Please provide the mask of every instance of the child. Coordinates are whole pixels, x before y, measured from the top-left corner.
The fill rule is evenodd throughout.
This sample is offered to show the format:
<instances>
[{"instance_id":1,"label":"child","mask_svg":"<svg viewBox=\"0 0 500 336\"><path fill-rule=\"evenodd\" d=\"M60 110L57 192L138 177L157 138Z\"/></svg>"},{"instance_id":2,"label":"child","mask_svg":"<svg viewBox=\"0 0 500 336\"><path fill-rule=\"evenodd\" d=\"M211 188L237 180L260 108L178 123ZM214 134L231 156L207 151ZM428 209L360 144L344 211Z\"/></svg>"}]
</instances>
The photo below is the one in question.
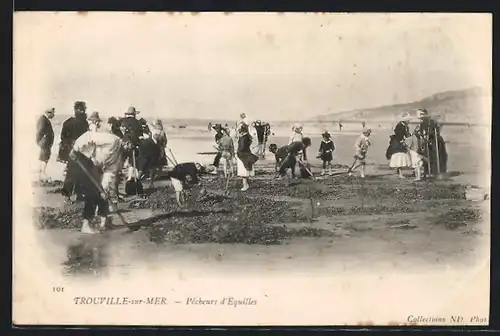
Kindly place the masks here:
<instances>
[{"instance_id":1,"label":"child","mask_svg":"<svg viewBox=\"0 0 500 336\"><path fill-rule=\"evenodd\" d=\"M289 144L291 144L294 142L299 142L303 140L303 128L301 124L295 124L292 128L292 136L290 137Z\"/></svg>"},{"instance_id":2,"label":"child","mask_svg":"<svg viewBox=\"0 0 500 336\"><path fill-rule=\"evenodd\" d=\"M364 175L365 169L366 161L365 161L368 148L371 144L369 138L371 133L371 129L364 129L360 137L356 141L355 146L356 148L356 152L354 156L354 161L348 171L349 176L352 176L352 171L359 167L360 167L360 175L362 179L366 176Z\"/></svg>"},{"instance_id":3,"label":"child","mask_svg":"<svg viewBox=\"0 0 500 336\"><path fill-rule=\"evenodd\" d=\"M318 158L322 158L323 164L321 173L322 177L326 172L326 168L328 165L329 170L328 174L332 174L332 168L333 152L335 148L333 141L331 141L331 137L329 133L326 130L322 135L323 139L320 145Z\"/></svg>"},{"instance_id":4,"label":"child","mask_svg":"<svg viewBox=\"0 0 500 336\"><path fill-rule=\"evenodd\" d=\"M297 161L302 161L300 165L307 165L307 160L306 150L311 144L311 139L307 137L303 137L302 141L296 141L287 146L287 155L285 159L281 163L279 170L280 177L283 178L286 174L287 169L291 169L293 179L295 176L295 169Z\"/></svg>"},{"instance_id":5,"label":"child","mask_svg":"<svg viewBox=\"0 0 500 336\"><path fill-rule=\"evenodd\" d=\"M421 181L421 174L423 167L424 159L421 154L422 142L420 127L416 125L413 135L406 140L406 144L410 154L412 167L415 173L415 181Z\"/></svg>"},{"instance_id":6,"label":"child","mask_svg":"<svg viewBox=\"0 0 500 336\"><path fill-rule=\"evenodd\" d=\"M223 160L223 164L224 174L225 178L231 177L233 174L233 167L232 163L234 155L234 145L233 140L230 136L228 131L224 129L222 138L219 139L218 144L218 151L220 151L222 160Z\"/></svg>"},{"instance_id":7,"label":"child","mask_svg":"<svg viewBox=\"0 0 500 336\"><path fill-rule=\"evenodd\" d=\"M205 167L198 163L191 162L181 163L175 166L167 175L170 179L176 194L176 200L180 208L184 205L185 199L184 190L186 186L198 184L199 182L198 176L206 173L210 173L216 167Z\"/></svg>"},{"instance_id":8,"label":"child","mask_svg":"<svg viewBox=\"0 0 500 336\"><path fill-rule=\"evenodd\" d=\"M283 146L279 148L278 148L276 144L270 144L269 147L269 151L273 154L275 155L275 171L278 172L282 162L287 157L288 153L288 145Z\"/></svg>"}]
</instances>

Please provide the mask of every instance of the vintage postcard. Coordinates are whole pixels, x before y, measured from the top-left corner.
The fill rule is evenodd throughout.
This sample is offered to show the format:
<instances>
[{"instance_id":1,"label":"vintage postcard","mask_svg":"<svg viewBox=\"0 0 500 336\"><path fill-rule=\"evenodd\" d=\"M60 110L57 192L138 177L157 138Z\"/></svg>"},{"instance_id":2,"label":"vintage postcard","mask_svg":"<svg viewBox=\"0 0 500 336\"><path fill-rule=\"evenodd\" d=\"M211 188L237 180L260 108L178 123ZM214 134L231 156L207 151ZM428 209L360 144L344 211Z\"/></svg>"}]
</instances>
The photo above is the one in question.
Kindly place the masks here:
<instances>
[{"instance_id":1,"label":"vintage postcard","mask_svg":"<svg viewBox=\"0 0 500 336\"><path fill-rule=\"evenodd\" d=\"M403 13L222 13L18 12L14 13L13 323L19 325L162 325L166 326L311 325L396 326L488 325L490 280L490 143L492 92L492 18L491 14Z\"/></svg>"}]
</instances>

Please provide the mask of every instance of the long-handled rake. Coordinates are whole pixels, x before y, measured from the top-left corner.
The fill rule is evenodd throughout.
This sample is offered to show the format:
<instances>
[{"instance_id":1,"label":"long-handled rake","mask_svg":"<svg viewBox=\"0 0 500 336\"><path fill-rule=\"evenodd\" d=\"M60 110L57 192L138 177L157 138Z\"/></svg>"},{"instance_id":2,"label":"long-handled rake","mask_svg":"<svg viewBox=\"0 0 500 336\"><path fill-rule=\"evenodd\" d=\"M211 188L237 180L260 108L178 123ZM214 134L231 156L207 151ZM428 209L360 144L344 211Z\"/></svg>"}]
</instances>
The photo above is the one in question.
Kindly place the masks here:
<instances>
[{"instance_id":1,"label":"long-handled rake","mask_svg":"<svg viewBox=\"0 0 500 336\"><path fill-rule=\"evenodd\" d=\"M169 152L172 157L173 161L174 161L175 165L178 165L178 163L171 149L169 148L168 147Z\"/></svg>"},{"instance_id":2,"label":"long-handled rake","mask_svg":"<svg viewBox=\"0 0 500 336\"><path fill-rule=\"evenodd\" d=\"M314 181L316 178L308 168L307 166L301 159L297 158L297 160L302 167L302 169L303 167L310 176Z\"/></svg>"}]
</instances>

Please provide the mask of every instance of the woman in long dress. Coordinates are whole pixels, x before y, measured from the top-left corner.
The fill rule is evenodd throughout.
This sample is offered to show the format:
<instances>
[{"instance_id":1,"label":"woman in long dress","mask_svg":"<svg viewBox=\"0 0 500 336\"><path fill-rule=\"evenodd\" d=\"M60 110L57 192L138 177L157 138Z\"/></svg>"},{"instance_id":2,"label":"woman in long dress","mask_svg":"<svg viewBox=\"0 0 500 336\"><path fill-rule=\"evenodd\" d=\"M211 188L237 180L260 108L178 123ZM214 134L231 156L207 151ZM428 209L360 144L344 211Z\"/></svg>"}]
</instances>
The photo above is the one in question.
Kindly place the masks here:
<instances>
[{"instance_id":1,"label":"woman in long dress","mask_svg":"<svg viewBox=\"0 0 500 336\"><path fill-rule=\"evenodd\" d=\"M399 178L405 178L402 172L403 168L411 167L411 158L408 152L405 142L406 138L410 137L409 127L408 125L411 117L408 113L404 113L399 123L395 126L394 133L391 137L390 143L386 155L390 159L389 165L391 168L395 168Z\"/></svg>"},{"instance_id":2,"label":"woman in long dress","mask_svg":"<svg viewBox=\"0 0 500 336\"><path fill-rule=\"evenodd\" d=\"M248 125L244 124L239 128L238 146L236 158L237 158L237 172L239 177L242 177L243 186L241 191L245 191L249 189L248 178L250 177L255 176L254 164L259 158L251 152L251 148L252 139L248 131Z\"/></svg>"}]
</instances>

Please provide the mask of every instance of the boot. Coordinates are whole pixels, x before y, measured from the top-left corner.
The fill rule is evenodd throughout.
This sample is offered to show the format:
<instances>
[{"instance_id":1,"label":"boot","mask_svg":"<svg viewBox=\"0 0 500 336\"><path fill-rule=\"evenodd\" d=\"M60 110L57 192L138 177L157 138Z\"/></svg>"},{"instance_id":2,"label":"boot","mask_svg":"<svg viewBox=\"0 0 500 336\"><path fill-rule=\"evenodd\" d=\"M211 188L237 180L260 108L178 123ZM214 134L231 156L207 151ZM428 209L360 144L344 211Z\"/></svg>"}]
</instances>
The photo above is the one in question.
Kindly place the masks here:
<instances>
[{"instance_id":1,"label":"boot","mask_svg":"<svg viewBox=\"0 0 500 336\"><path fill-rule=\"evenodd\" d=\"M81 232L87 234L95 234L96 232L90 225L90 224L89 220L85 219L84 218L82 225Z\"/></svg>"},{"instance_id":2,"label":"boot","mask_svg":"<svg viewBox=\"0 0 500 336\"><path fill-rule=\"evenodd\" d=\"M331 175L333 174L332 167L330 166L328 170L328 174Z\"/></svg>"},{"instance_id":3,"label":"boot","mask_svg":"<svg viewBox=\"0 0 500 336\"><path fill-rule=\"evenodd\" d=\"M320 175L323 176L326 174L325 168L324 170L323 168Z\"/></svg>"}]
</instances>

